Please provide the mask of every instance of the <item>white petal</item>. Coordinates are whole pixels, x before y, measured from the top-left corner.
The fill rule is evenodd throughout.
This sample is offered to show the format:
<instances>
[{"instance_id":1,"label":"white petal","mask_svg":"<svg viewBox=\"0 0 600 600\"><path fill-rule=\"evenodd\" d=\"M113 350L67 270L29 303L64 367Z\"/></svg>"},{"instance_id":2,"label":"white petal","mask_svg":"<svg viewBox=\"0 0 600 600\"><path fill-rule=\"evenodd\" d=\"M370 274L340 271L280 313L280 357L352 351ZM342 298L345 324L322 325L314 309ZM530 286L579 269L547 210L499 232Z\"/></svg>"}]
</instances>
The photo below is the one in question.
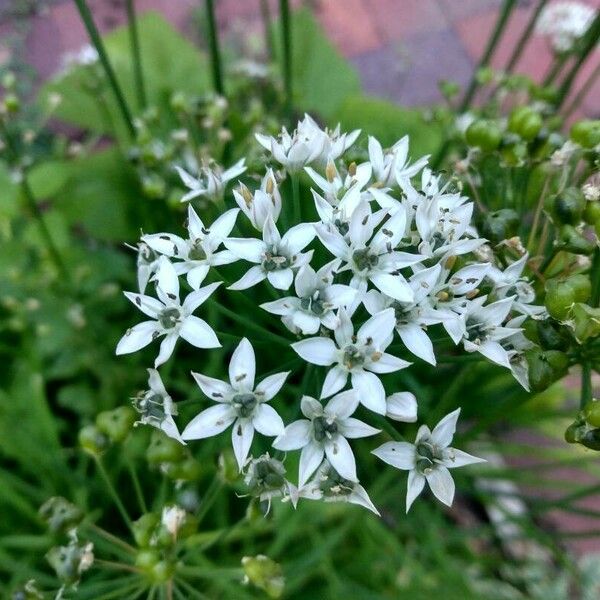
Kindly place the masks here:
<instances>
[{"instance_id":1,"label":"white petal","mask_svg":"<svg viewBox=\"0 0 600 600\"><path fill-rule=\"evenodd\" d=\"M309 396L303 396L301 400L301 411L304 416L311 420L315 418L323 415L324 411L323 407L319 401Z\"/></svg>"},{"instance_id":2,"label":"white petal","mask_svg":"<svg viewBox=\"0 0 600 600\"><path fill-rule=\"evenodd\" d=\"M190 314L184 321L179 331L180 336L189 343L198 348L215 348L222 347L213 329L204 320Z\"/></svg>"},{"instance_id":3,"label":"white petal","mask_svg":"<svg viewBox=\"0 0 600 600\"><path fill-rule=\"evenodd\" d=\"M460 467L478 463L486 462L486 460L478 457L476 457L458 449L452 448L448 448L445 454L444 465L448 468L458 468Z\"/></svg>"},{"instance_id":4,"label":"white petal","mask_svg":"<svg viewBox=\"0 0 600 600\"><path fill-rule=\"evenodd\" d=\"M366 437L374 435L382 431L373 427L359 420L349 416L340 423L339 432L346 438L354 439Z\"/></svg>"},{"instance_id":5,"label":"white petal","mask_svg":"<svg viewBox=\"0 0 600 600\"><path fill-rule=\"evenodd\" d=\"M252 238L229 238L223 241L226 248L239 258L254 263L259 263L262 261L263 255L266 249L264 241Z\"/></svg>"},{"instance_id":6,"label":"white petal","mask_svg":"<svg viewBox=\"0 0 600 600\"><path fill-rule=\"evenodd\" d=\"M500 343L492 340L487 340L477 347L477 349L481 354L494 363L507 368L510 368L510 360L507 352Z\"/></svg>"},{"instance_id":7,"label":"white petal","mask_svg":"<svg viewBox=\"0 0 600 600\"><path fill-rule=\"evenodd\" d=\"M321 399L329 397L341 390L346 384L348 377L348 371L338 365L334 365L328 372L325 378L320 396Z\"/></svg>"},{"instance_id":8,"label":"white petal","mask_svg":"<svg viewBox=\"0 0 600 600\"><path fill-rule=\"evenodd\" d=\"M179 300L179 281L175 270L171 262L164 256L159 259L158 267L156 275L157 285L160 291L167 295L170 300L174 302Z\"/></svg>"},{"instance_id":9,"label":"white petal","mask_svg":"<svg viewBox=\"0 0 600 600\"><path fill-rule=\"evenodd\" d=\"M185 443L181 436L179 432L176 424L172 416L168 415L162 420L160 424L160 428L167 436L180 442L185 445Z\"/></svg>"},{"instance_id":10,"label":"white petal","mask_svg":"<svg viewBox=\"0 0 600 600\"><path fill-rule=\"evenodd\" d=\"M351 389L338 394L330 400L325 408L325 412L329 415L336 417L338 419L346 419L356 411L359 403L359 398L357 393L355 390Z\"/></svg>"},{"instance_id":11,"label":"white petal","mask_svg":"<svg viewBox=\"0 0 600 600\"><path fill-rule=\"evenodd\" d=\"M302 448L299 466L299 486L302 487L322 462L324 455L324 449L319 445L314 442L311 442Z\"/></svg>"},{"instance_id":12,"label":"white petal","mask_svg":"<svg viewBox=\"0 0 600 600\"><path fill-rule=\"evenodd\" d=\"M204 303L221 284L221 282L215 282L188 294L183 303L182 307L184 312L189 315L195 311L200 305Z\"/></svg>"},{"instance_id":13,"label":"white petal","mask_svg":"<svg viewBox=\"0 0 600 600\"><path fill-rule=\"evenodd\" d=\"M349 253L350 251L348 245L341 234L336 231L328 231L325 227L318 225L316 229L317 234L322 244L335 256L345 260L345 259L349 258Z\"/></svg>"},{"instance_id":14,"label":"white petal","mask_svg":"<svg viewBox=\"0 0 600 600\"><path fill-rule=\"evenodd\" d=\"M278 413L270 405L263 403L258 406L255 414L252 420L253 425L256 430L263 435L272 437L281 435L284 431L284 425L282 420Z\"/></svg>"},{"instance_id":15,"label":"white petal","mask_svg":"<svg viewBox=\"0 0 600 600\"><path fill-rule=\"evenodd\" d=\"M205 236L205 229L206 229L204 224L194 209L191 204L188 207L188 221L187 225L189 233L191 238L198 239L203 239Z\"/></svg>"},{"instance_id":16,"label":"white petal","mask_svg":"<svg viewBox=\"0 0 600 600\"><path fill-rule=\"evenodd\" d=\"M410 323L400 326L397 330L404 344L410 352L429 363L435 366L436 360L432 343L425 331L418 325L414 323Z\"/></svg>"},{"instance_id":17,"label":"white petal","mask_svg":"<svg viewBox=\"0 0 600 600\"><path fill-rule=\"evenodd\" d=\"M436 426L433 430L431 435L435 443L442 447L448 447L452 441L456 428L457 422L461 409L459 408L444 417Z\"/></svg>"},{"instance_id":18,"label":"white petal","mask_svg":"<svg viewBox=\"0 0 600 600\"><path fill-rule=\"evenodd\" d=\"M415 464L415 446L407 442L386 442L371 452L381 460L399 469L406 470L410 470L414 468Z\"/></svg>"},{"instance_id":19,"label":"white petal","mask_svg":"<svg viewBox=\"0 0 600 600\"><path fill-rule=\"evenodd\" d=\"M414 294L411 288L402 275L393 275L386 273L376 273L370 276L370 279L376 287L380 289L383 293L401 302L413 302Z\"/></svg>"},{"instance_id":20,"label":"white petal","mask_svg":"<svg viewBox=\"0 0 600 600\"><path fill-rule=\"evenodd\" d=\"M295 291L297 296L301 298L310 296L314 291L317 285L317 277L315 272L310 265L305 265L297 273L295 281Z\"/></svg>"},{"instance_id":21,"label":"white petal","mask_svg":"<svg viewBox=\"0 0 600 600\"><path fill-rule=\"evenodd\" d=\"M228 404L218 404L208 408L200 413L190 421L182 433L182 439L187 440L191 440L202 439L216 435L222 432L234 422L235 418L235 414L233 408Z\"/></svg>"},{"instance_id":22,"label":"white petal","mask_svg":"<svg viewBox=\"0 0 600 600\"><path fill-rule=\"evenodd\" d=\"M292 347L302 359L310 363L323 366L328 366L334 363L336 359L336 346L332 339L321 337L310 338L291 344Z\"/></svg>"},{"instance_id":23,"label":"white petal","mask_svg":"<svg viewBox=\"0 0 600 600\"><path fill-rule=\"evenodd\" d=\"M164 309L164 305L158 300L146 295L128 292L124 292L124 294L138 309L151 318L156 319L159 313Z\"/></svg>"},{"instance_id":24,"label":"white petal","mask_svg":"<svg viewBox=\"0 0 600 600\"><path fill-rule=\"evenodd\" d=\"M352 343L352 339L354 332L353 324L347 311L341 308L338 312L339 324L338 328L334 330L334 336L339 347L342 348L348 344Z\"/></svg>"},{"instance_id":25,"label":"white petal","mask_svg":"<svg viewBox=\"0 0 600 600\"><path fill-rule=\"evenodd\" d=\"M146 346L154 340L156 332L158 334L159 327L157 321L144 321L130 328L120 340L117 345L116 352L117 355L132 353Z\"/></svg>"},{"instance_id":26,"label":"white petal","mask_svg":"<svg viewBox=\"0 0 600 600\"><path fill-rule=\"evenodd\" d=\"M382 353L380 357L377 361L372 361L365 365L366 369L372 372L380 374L391 373L406 368L411 365L411 363L398 358L388 353Z\"/></svg>"},{"instance_id":27,"label":"white petal","mask_svg":"<svg viewBox=\"0 0 600 600\"><path fill-rule=\"evenodd\" d=\"M252 391L254 387L256 364L254 349L247 338L243 338L235 350L230 360L229 367L229 377L232 387L238 390Z\"/></svg>"},{"instance_id":28,"label":"white petal","mask_svg":"<svg viewBox=\"0 0 600 600\"><path fill-rule=\"evenodd\" d=\"M330 463L341 476L352 481L356 481L357 479L355 458L349 443L343 436L339 435L325 444L325 453Z\"/></svg>"},{"instance_id":29,"label":"white petal","mask_svg":"<svg viewBox=\"0 0 600 600\"><path fill-rule=\"evenodd\" d=\"M236 219L240 209L235 208L227 211L217 218L210 227L210 238L216 237L219 240L224 240L231 232L235 224Z\"/></svg>"},{"instance_id":30,"label":"white petal","mask_svg":"<svg viewBox=\"0 0 600 600\"><path fill-rule=\"evenodd\" d=\"M393 420L411 423L416 422L417 418L417 404L416 397L411 392L398 392L387 397L386 402L386 416Z\"/></svg>"},{"instance_id":31,"label":"white petal","mask_svg":"<svg viewBox=\"0 0 600 600\"><path fill-rule=\"evenodd\" d=\"M266 274L260 266L257 265L250 268L239 280L228 287L229 290L244 290L249 288L264 280L266 278Z\"/></svg>"},{"instance_id":32,"label":"white petal","mask_svg":"<svg viewBox=\"0 0 600 600\"><path fill-rule=\"evenodd\" d=\"M389 308L369 318L360 328L357 333L357 339L366 344L370 339L375 348L379 348L389 337L393 332L396 322L395 314L393 308Z\"/></svg>"},{"instance_id":33,"label":"white petal","mask_svg":"<svg viewBox=\"0 0 600 600\"><path fill-rule=\"evenodd\" d=\"M155 368L165 363L171 356L174 350L175 345L178 338L177 334L172 333L166 336L161 343L158 356L157 357L154 364Z\"/></svg>"},{"instance_id":34,"label":"white petal","mask_svg":"<svg viewBox=\"0 0 600 600\"><path fill-rule=\"evenodd\" d=\"M290 314L299 307L299 302L298 298L290 297L286 297L273 301L260 304L260 307L272 314L283 316Z\"/></svg>"},{"instance_id":35,"label":"white petal","mask_svg":"<svg viewBox=\"0 0 600 600\"><path fill-rule=\"evenodd\" d=\"M265 378L256 386L255 393L262 395L264 401L269 401L278 393L284 384L290 372L282 372L271 375Z\"/></svg>"},{"instance_id":36,"label":"white petal","mask_svg":"<svg viewBox=\"0 0 600 600\"><path fill-rule=\"evenodd\" d=\"M267 272L267 278L271 285L276 288L282 290L288 290L293 282L293 272L291 268L281 269L282 270L271 271Z\"/></svg>"},{"instance_id":37,"label":"white petal","mask_svg":"<svg viewBox=\"0 0 600 600\"><path fill-rule=\"evenodd\" d=\"M432 470L432 471L425 476L430 488L437 499L447 506L451 506L453 501L455 490L455 485L452 477L447 468L441 465L437 465Z\"/></svg>"},{"instance_id":38,"label":"white petal","mask_svg":"<svg viewBox=\"0 0 600 600\"><path fill-rule=\"evenodd\" d=\"M283 451L296 450L305 446L310 442L311 422L305 419L301 419L293 422L285 428L282 434L277 437L273 443L273 447Z\"/></svg>"},{"instance_id":39,"label":"white petal","mask_svg":"<svg viewBox=\"0 0 600 600\"><path fill-rule=\"evenodd\" d=\"M158 234L145 235L140 239L156 252L172 258L182 256L186 253L187 244L185 240L179 236L168 233L156 233Z\"/></svg>"},{"instance_id":40,"label":"white petal","mask_svg":"<svg viewBox=\"0 0 600 600\"><path fill-rule=\"evenodd\" d=\"M209 265L198 265L188 271L187 276L187 280L190 286L193 290L198 290L200 286L206 277L209 271L210 267Z\"/></svg>"},{"instance_id":41,"label":"white petal","mask_svg":"<svg viewBox=\"0 0 600 600\"><path fill-rule=\"evenodd\" d=\"M192 375L203 393L209 398L217 402L222 402L231 396L234 391L229 384L220 380L198 373L192 372Z\"/></svg>"},{"instance_id":42,"label":"white petal","mask_svg":"<svg viewBox=\"0 0 600 600\"><path fill-rule=\"evenodd\" d=\"M314 239L316 232L313 223L301 223L289 229L282 238L282 244L286 246L292 255L300 252Z\"/></svg>"},{"instance_id":43,"label":"white petal","mask_svg":"<svg viewBox=\"0 0 600 600\"><path fill-rule=\"evenodd\" d=\"M406 503L406 512L408 512L414 501L422 491L424 487L426 481L425 477L416 471L411 469L408 476L407 492Z\"/></svg>"},{"instance_id":44,"label":"white petal","mask_svg":"<svg viewBox=\"0 0 600 600\"><path fill-rule=\"evenodd\" d=\"M297 310L292 313L292 322L296 328L300 330L303 335L313 335L318 332L321 323L320 319L316 315L307 313L303 310Z\"/></svg>"},{"instance_id":45,"label":"white petal","mask_svg":"<svg viewBox=\"0 0 600 600\"><path fill-rule=\"evenodd\" d=\"M380 513L370 499L366 491L362 485L356 484L353 491L348 498L348 502L361 506L368 509L378 516L380 516Z\"/></svg>"},{"instance_id":46,"label":"white petal","mask_svg":"<svg viewBox=\"0 0 600 600\"><path fill-rule=\"evenodd\" d=\"M247 458L254 435L254 427L251 421L243 419L238 419L234 424L232 428L232 443L234 452L240 471L241 471Z\"/></svg>"},{"instance_id":47,"label":"white petal","mask_svg":"<svg viewBox=\"0 0 600 600\"><path fill-rule=\"evenodd\" d=\"M352 386L358 393L360 399L360 403L367 408L379 414L384 415L386 411L385 392L380 380L375 374L364 371L358 371L352 374Z\"/></svg>"}]
</instances>

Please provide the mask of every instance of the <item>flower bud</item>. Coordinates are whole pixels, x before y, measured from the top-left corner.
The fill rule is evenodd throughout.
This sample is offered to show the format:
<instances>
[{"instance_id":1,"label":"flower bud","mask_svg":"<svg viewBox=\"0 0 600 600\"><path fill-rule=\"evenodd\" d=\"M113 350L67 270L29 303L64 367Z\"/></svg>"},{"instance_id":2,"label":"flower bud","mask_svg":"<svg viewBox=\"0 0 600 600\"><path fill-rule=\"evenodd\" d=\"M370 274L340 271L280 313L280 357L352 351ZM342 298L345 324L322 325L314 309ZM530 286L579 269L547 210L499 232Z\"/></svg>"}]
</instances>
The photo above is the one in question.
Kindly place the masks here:
<instances>
[{"instance_id":1,"label":"flower bud","mask_svg":"<svg viewBox=\"0 0 600 600\"><path fill-rule=\"evenodd\" d=\"M84 451L94 456L100 456L110 445L110 439L98 429L96 425L89 425L82 428L79 433L78 439L80 444Z\"/></svg>"},{"instance_id":2,"label":"flower bud","mask_svg":"<svg viewBox=\"0 0 600 600\"><path fill-rule=\"evenodd\" d=\"M132 524L132 528L134 539L138 547L145 548L150 546L154 534L160 520L159 515L155 513L147 513L143 515Z\"/></svg>"},{"instance_id":3,"label":"flower bud","mask_svg":"<svg viewBox=\"0 0 600 600\"><path fill-rule=\"evenodd\" d=\"M553 218L561 224L577 225L581 221L584 210L586 206L586 202L581 191L577 188L571 187L565 190L554 198L552 202L551 213Z\"/></svg>"},{"instance_id":4,"label":"flower bud","mask_svg":"<svg viewBox=\"0 0 600 600\"><path fill-rule=\"evenodd\" d=\"M96 418L96 427L103 433L114 443L119 443L124 441L131 430L136 420L136 413L131 406L122 406L112 410L99 413Z\"/></svg>"},{"instance_id":5,"label":"flower bud","mask_svg":"<svg viewBox=\"0 0 600 600\"><path fill-rule=\"evenodd\" d=\"M591 426L595 428L600 428L600 401L597 399L593 399L587 403L584 407L582 412L585 419L587 423Z\"/></svg>"},{"instance_id":6,"label":"flower bud","mask_svg":"<svg viewBox=\"0 0 600 600\"><path fill-rule=\"evenodd\" d=\"M558 322L553 319L546 319L535 321L529 320L528 322L533 324L536 329L537 339L543 350L557 350L564 349L569 343L568 335L566 335L565 328L561 326Z\"/></svg>"},{"instance_id":7,"label":"flower bud","mask_svg":"<svg viewBox=\"0 0 600 600\"><path fill-rule=\"evenodd\" d=\"M575 254L589 255L592 254L596 246L593 242L588 239L574 227L571 225L563 225L560 229L556 246L565 251Z\"/></svg>"},{"instance_id":8,"label":"flower bud","mask_svg":"<svg viewBox=\"0 0 600 600\"><path fill-rule=\"evenodd\" d=\"M560 379L567 374L569 365L569 359L565 353L556 350L542 351L535 349L527 352L528 373L531 390L535 392L540 392L548 388L551 384Z\"/></svg>"},{"instance_id":9,"label":"flower bud","mask_svg":"<svg viewBox=\"0 0 600 600\"><path fill-rule=\"evenodd\" d=\"M93 550L93 543L88 543L80 546L76 541L72 541L68 546L53 547L46 555L46 559L55 571L58 578L68 584L73 584L78 582L82 573L91 567L94 559Z\"/></svg>"},{"instance_id":10,"label":"flower bud","mask_svg":"<svg viewBox=\"0 0 600 600\"><path fill-rule=\"evenodd\" d=\"M584 446L589 449L596 450L600 450L600 427L595 429L589 429L585 431L580 435L578 440L580 444Z\"/></svg>"},{"instance_id":11,"label":"flower bud","mask_svg":"<svg viewBox=\"0 0 600 600\"><path fill-rule=\"evenodd\" d=\"M481 228L482 235L491 241L497 243L508 238L513 237L516 233L519 223L519 216L513 209L501 209L500 210L486 214L483 221Z\"/></svg>"},{"instance_id":12,"label":"flower bud","mask_svg":"<svg viewBox=\"0 0 600 600\"><path fill-rule=\"evenodd\" d=\"M575 123L572 127L570 133L570 138L575 142L584 148L589 149L594 148L600 144L600 120L583 120Z\"/></svg>"},{"instance_id":13,"label":"flower bud","mask_svg":"<svg viewBox=\"0 0 600 600\"><path fill-rule=\"evenodd\" d=\"M254 557L246 556L242 558L242 565L245 575L245 582L250 583L262 590L271 598L280 598L284 592L285 581L282 569L280 565L266 556L262 555L258 555Z\"/></svg>"},{"instance_id":14,"label":"flower bud","mask_svg":"<svg viewBox=\"0 0 600 600\"><path fill-rule=\"evenodd\" d=\"M146 458L151 465L158 465L162 463L172 463L180 461L183 457L185 453L185 447L180 443L164 434L162 431L157 430L152 433L150 442L146 452Z\"/></svg>"},{"instance_id":15,"label":"flower bud","mask_svg":"<svg viewBox=\"0 0 600 600\"><path fill-rule=\"evenodd\" d=\"M502 139L502 131L496 122L492 120L487 120L479 119L470 124L465 133L466 140L469 146L480 148L483 152L491 152L497 149Z\"/></svg>"},{"instance_id":16,"label":"flower bud","mask_svg":"<svg viewBox=\"0 0 600 600\"><path fill-rule=\"evenodd\" d=\"M590 225L594 225L600 222L600 201L587 201L585 208L583 212L583 220Z\"/></svg>"},{"instance_id":17,"label":"flower bud","mask_svg":"<svg viewBox=\"0 0 600 600\"><path fill-rule=\"evenodd\" d=\"M543 123L542 118L539 113L529 106L524 106L513 109L509 117L508 126L508 130L518 135L523 139L527 141L531 141L537 136L541 129Z\"/></svg>"},{"instance_id":18,"label":"flower bud","mask_svg":"<svg viewBox=\"0 0 600 600\"><path fill-rule=\"evenodd\" d=\"M583 343L592 338L600 336L600 308L593 308L583 303L575 303L571 310L571 317L574 336L579 343Z\"/></svg>"},{"instance_id":19,"label":"flower bud","mask_svg":"<svg viewBox=\"0 0 600 600\"><path fill-rule=\"evenodd\" d=\"M63 497L57 496L48 499L39 509L39 515L46 524L51 532L59 532L64 533L76 527L83 519L83 512L78 507L71 503Z\"/></svg>"},{"instance_id":20,"label":"flower bud","mask_svg":"<svg viewBox=\"0 0 600 600\"><path fill-rule=\"evenodd\" d=\"M172 480L181 481L197 481L202 474L202 467L199 461L191 456L185 458L176 462L168 463L163 466L163 473Z\"/></svg>"}]
</instances>

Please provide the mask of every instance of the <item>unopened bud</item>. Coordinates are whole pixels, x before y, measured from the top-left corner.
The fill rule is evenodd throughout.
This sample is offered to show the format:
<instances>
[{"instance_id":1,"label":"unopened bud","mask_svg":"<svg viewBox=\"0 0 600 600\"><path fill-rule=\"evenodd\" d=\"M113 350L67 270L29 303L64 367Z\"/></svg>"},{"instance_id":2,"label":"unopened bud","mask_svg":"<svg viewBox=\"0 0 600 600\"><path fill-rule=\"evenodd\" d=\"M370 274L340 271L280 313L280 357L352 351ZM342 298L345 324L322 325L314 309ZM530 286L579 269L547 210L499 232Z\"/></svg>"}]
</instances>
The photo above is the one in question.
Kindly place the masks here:
<instances>
[{"instance_id":1,"label":"unopened bud","mask_svg":"<svg viewBox=\"0 0 600 600\"><path fill-rule=\"evenodd\" d=\"M327 179L330 183L334 181L337 173L337 171L333 161L330 160L327 165L325 172L326 176Z\"/></svg>"},{"instance_id":2,"label":"unopened bud","mask_svg":"<svg viewBox=\"0 0 600 600\"><path fill-rule=\"evenodd\" d=\"M348 174L352 177L354 177L356 175L357 171L357 167L356 162L353 162L348 165Z\"/></svg>"},{"instance_id":3,"label":"unopened bud","mask_svg":"<svg viewBox=\"0 0 600 600\"><path fill-rule=\"evenodd\" d=\"M452 270L456 262L457 258L457 256L451 256L446 259L444 267L449 270Z\"/></svg>"},{"instance_id":4,"label":"unopened bud","mask_svg":"<svg viewBox=\"0 0 600 600\"><path fill-rule=\"evenodd\" d=\"M284 592L285 581L281 566L271 559L264 555L258 555L254 557L246 556L242 558L242 565L245 575L245 583L250 583L262 590L271 598L280 598Z\"/></svg>"}]
</instances>

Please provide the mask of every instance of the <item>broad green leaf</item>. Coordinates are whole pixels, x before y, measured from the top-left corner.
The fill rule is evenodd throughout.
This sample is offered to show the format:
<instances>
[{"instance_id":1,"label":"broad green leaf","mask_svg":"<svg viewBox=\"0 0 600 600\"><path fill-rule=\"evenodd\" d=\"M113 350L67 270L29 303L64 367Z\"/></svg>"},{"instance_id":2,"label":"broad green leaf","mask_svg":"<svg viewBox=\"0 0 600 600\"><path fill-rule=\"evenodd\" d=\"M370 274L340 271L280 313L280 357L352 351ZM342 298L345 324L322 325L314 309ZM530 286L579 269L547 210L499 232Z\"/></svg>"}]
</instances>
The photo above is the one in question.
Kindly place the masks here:
<instances>
[{"instance_id":1,"label":"broad green leaf","mask_svg":"<svg viewBox=\"0 0 600 600\"><path fill-rule=\"evenodd\" d=\"M426 154L434 153L441 143L442 137L439 127L432 123L425 122L420 110L402 107L385 100L360 95L347 98L335 116L345 130L360 128L365 132L378 138L384 146L389 146L406 134L410 135L410 155L413 159Z\"/></svg>"},{"instance_id":2,"label":"broad green leaf","mask_svg":"<svg viewBox=\"0 0 600 600\"><path fill-rule=\"evenodd\" d=\"M164 106L173 91L180 91L192 94L202 93L208 88L209 72L207 60L196 47L171 26L162 16L154 12L147 12L138 18L143 73L149 104ZM125 134L122 120L112 93L108 86L101 95L90 88L90 75L85 68L74 68L69 72L50 81L42 88L41 99L44 103L50 94L60 93L62 100L55 113L58 118L78 126L98 132L112 134L115 127L119 135ZM134 114L138 111L134 81L128 28L121 27L103 37L106 49L129 106Z\"/></svg>"}]
</instances>

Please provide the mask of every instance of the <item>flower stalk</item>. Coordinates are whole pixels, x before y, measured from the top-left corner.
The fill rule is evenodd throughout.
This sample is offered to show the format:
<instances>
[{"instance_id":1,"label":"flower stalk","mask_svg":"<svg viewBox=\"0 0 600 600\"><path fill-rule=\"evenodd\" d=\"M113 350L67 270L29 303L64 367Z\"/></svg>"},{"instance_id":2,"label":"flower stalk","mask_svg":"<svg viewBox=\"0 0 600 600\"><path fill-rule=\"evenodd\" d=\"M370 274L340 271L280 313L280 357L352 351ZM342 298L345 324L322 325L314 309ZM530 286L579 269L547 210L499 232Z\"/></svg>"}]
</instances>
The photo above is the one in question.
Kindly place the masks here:
<instances>
[{"instance_id":1,"label":"flower stalk","mask_svg":"<svg viewBox=\"0 0 600 600\"><path fill-rule=\"evenodd\" d=\"M288 116L290 119L293 113L292 88L292 50L291 21L289 5L289 0L280 0L279 6L280 12L283 58L282 67L284 83L285 99L285 108Z\"/></svg>"},{"instance_id":2,"label":"flower stalk","mask_svg":"<svg viewBox=\"0 0 600 600\"><path fill-rule=\"evenodd\" d=\"M135 5L135 0L126 0L126 7L130 42L135 84L138 102L138 107L143 110L147 105L147 99L142 67L140 47L139 32L137 21L137 17Z\"/></svg>"},{"instance_id":3,"label":"flower stalk","mask_svg":"<svg viewBox=\"0 0 600 600\"><path fill-rule=\"evenodd\" d=\"M540 0L533 12L521 36L517 42L505 68L505 73L511 73L518 62L526 45L529 40L534 29L539 16L549 0Z\"/></svg>"},{"instance_id":4,"label":"flower stalk","mask_svg":"<svg viewBox=\"0 0 600 600\"><path fill-rule=\"evenodd\" d=\"M209 47L210 51L212 75L213 86L216 93L220 95L224 95L224 86L222 72L222 62L215 15L214 0L205 0L205 4L207 23Z\"/></svg>"}]
</instances>

